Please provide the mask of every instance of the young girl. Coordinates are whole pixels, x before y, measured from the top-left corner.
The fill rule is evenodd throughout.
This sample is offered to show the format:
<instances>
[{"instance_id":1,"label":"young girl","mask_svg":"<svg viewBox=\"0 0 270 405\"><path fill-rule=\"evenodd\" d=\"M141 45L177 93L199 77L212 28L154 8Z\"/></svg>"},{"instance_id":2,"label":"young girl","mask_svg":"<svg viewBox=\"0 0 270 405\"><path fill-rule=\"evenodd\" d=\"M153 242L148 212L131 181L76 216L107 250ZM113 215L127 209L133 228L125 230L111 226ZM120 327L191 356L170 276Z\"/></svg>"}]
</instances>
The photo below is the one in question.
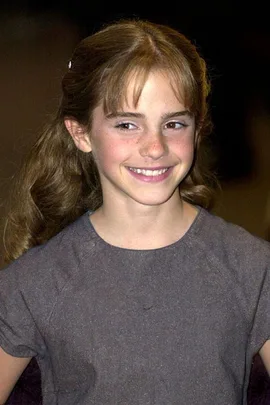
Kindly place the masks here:
<instances>
[{"instance_id":1,"label":"young girl","mask_svg":"<svg viewBox=\"0 0 270 405\"><path fill-rule=\"evenodd\" d=\"M20 375L33 356L41 369L43 404L48 405L144 405L148 404L237 405L245 403L252 358L259 351L270 371L270 249L268 243L210 213L213 179L204 166L207 162L203 146L211 127L207 106L209 87L205 65L192 42L170 27L139 20L128 20L112 23L81 42L75 50L62 83L63 95L56 117L35 144L23 168L13 197L15 204L7 218L5 244L7 266L0 274L0 403L4 403Z\"/></svg>"}]
</instances>

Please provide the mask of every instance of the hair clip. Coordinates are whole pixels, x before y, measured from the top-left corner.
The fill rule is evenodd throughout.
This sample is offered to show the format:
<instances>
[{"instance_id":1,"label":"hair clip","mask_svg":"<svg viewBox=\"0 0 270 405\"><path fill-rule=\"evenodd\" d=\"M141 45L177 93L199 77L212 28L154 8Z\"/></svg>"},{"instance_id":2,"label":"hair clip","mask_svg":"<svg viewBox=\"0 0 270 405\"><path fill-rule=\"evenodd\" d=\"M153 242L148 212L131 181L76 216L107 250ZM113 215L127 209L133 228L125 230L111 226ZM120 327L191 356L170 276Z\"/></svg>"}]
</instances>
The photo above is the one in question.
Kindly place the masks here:
<instances>
[{"instance_id":1,"label":"hair clip","mask_svg":"<svg viewBox=\"0 0 270 405\"><path fill-rule=\"evenodd\" d=\"M68 68L71 69L72 63L71 59L68 63Z\"/></svg>"}]
</instances>

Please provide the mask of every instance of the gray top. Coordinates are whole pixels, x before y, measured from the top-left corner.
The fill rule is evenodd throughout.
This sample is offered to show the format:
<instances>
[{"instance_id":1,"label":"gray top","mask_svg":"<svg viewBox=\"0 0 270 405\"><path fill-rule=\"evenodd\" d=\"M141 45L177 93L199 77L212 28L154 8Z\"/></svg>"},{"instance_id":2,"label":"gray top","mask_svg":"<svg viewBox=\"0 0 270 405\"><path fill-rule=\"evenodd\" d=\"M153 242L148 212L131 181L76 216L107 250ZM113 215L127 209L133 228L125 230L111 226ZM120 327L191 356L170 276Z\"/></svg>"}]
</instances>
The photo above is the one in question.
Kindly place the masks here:
<instances>
[{"instance_id":1,"label":"gray top","mask_svg":"<svg viewBox=\"0 0 270 405\"><path fill-rule=\"evenodd\" d=\"M101 239L94 230L86 213L43 246L33 248L0 272L0 344L5 351L15 356L36 356L42 372L43 405L213 405L238 405L246 403L246 391L253 354L257 352L265 341L270 338L270 244L240 228L201 209L189 231L177 242L164 248L142 251L113 247Z\"/></svg>"}]
</instances>

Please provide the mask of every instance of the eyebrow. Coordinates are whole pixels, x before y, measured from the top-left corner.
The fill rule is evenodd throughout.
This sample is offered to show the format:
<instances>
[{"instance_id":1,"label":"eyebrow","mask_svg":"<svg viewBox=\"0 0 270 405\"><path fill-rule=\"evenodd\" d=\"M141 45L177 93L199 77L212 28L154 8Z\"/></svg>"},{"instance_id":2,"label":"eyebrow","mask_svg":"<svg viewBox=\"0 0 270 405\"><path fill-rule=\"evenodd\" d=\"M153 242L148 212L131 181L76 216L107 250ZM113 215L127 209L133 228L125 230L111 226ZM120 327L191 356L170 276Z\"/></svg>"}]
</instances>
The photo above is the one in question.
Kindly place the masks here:
<instances>
[{"instance_id":1,"label":"eyebrow","mask_svg":"<svg viewBox=\"0 0 270 405\"><path fill-rule=\"evenodd\" d=\"M110 113L106 115L107 120L108 119L119 118L145 118L145 115L141 113L129 112L125 112L119 111L121 112ZM165 120L168 119L175 118L180 116L184 116L193 117L193 115L190 111L186 110L182 110L184 111L180 111L168 113L163 114L161 118Z\"/></svg>"}]
</instances>

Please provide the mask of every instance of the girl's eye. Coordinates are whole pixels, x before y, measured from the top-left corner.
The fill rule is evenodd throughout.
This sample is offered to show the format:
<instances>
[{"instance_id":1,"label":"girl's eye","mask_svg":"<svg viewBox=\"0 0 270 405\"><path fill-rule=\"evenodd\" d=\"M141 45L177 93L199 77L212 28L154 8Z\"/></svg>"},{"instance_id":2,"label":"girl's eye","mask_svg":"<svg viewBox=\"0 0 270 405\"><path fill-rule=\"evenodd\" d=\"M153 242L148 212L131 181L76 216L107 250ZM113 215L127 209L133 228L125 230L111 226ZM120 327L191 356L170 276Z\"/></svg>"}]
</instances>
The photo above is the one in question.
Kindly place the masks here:
<instances>
[{"instance_id":1,"label":"girl's eye","mask_svg":"<svg viewBox=\"0 0 270 405\"><path fill-rule=\"evenodd\" d=\"M188 125L182 122L174 121L170 121L172 122L168 122L165 126L165 128L170 129L180 129L184 127L188 127L186 126Z\"/></svg>"},{"instance_id":2,"label":"girl's eye","mask_svg":"<svg viewBox=\"0 0 270 405\"><path fill-rule=\"evenodd\" d=\"M117 123L116 128L119 128L121 130L127 131L129 130L136 129L136 125L129 122L123 122L118 124Z\"/></svg>"}]
</instances>

